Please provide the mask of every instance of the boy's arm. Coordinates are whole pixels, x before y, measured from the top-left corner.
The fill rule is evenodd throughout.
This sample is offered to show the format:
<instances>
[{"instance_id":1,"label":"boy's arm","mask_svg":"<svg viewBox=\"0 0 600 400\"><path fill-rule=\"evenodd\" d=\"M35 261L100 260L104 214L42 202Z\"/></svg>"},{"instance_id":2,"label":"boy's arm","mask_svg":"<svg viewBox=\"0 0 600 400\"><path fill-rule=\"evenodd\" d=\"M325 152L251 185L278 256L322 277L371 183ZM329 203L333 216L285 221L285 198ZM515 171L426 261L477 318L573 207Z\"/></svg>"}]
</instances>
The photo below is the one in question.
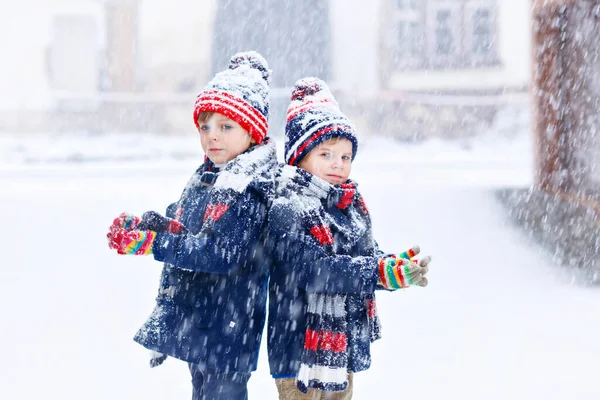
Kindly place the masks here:
<instances>
[{"instance_id":1,"label":"boy's arm","mask_svg":"<svg viewBox=\"0 0 600 400\"><path fill-rule=\"evenodd\" d=\"M270 254L277 260L278 268L283 268L285 272L292 275L298 287L311 292L350 293L372 293L377 283L377 258L365 256L354 257L343 255L329 255L319 243L315 237L303 232L297 224L298 216L291 210L284 208L273 208L270 213L269 218L268 241Z\"/></svg>"},{"instance_id":2,"label":"boy's arm","mask_svg":"<svg viewBox=\"0 0 600 400\"><path fill-rule=\"evenodd\" d=\"M245 264L248 260L256 257L257 245L261 241L266 220L266 207L260 194L250 194L252 200L238 202L223 214L215 224L215 229L201 235L193 235L180 223L174 219L164 217L154 212L146 212L142 218L135 217L136 227L123 226L123 221L127 222L133 219L124 214L116 219L111 226L107 235L109 247L116 250L118 254L145 255L153 254L156 260L169 263L178 268L216 274L229 274Z\"/></svg>"},{"instance_id":3,"label":"boy's arm","mask_svg":"<svg viewBox=\"0 0 600 400\"><path fill-rule=\"evenodd\" d=\"M274 208L269 215L269 238L271 255L277 260L276 268L283 268L296 283L298 287L310 292L349 293L372 293L377 288L393 290L415 285L422 286L426 285L426 266L430 258L421 261L426 263L422 266L408 261L414 256L413 249L399 255L386 255L376 246L374 256L329 255L316 239L297 225L298 217L293 211L282 208ZM414 248L418 253L418 246Z\"/></svg>"},{"instance_id":4,"label":"boy's arm","mask_svg":"<svg viewBox=\"0 0 600 400\"><path fill-rule=\"evenodd\" d=\"M254 207L242 207L239 203L233 208L224 213L216 224L220 229L202 235L182 234L175 234L167 232L158 232L152 246L152 252L156 260L169 263L178 268L216 274L229 274L233 272L254 256L255 246L260 239L265 220L265 213L264 206L257 202Z\"/></svg>"}]
</instances>

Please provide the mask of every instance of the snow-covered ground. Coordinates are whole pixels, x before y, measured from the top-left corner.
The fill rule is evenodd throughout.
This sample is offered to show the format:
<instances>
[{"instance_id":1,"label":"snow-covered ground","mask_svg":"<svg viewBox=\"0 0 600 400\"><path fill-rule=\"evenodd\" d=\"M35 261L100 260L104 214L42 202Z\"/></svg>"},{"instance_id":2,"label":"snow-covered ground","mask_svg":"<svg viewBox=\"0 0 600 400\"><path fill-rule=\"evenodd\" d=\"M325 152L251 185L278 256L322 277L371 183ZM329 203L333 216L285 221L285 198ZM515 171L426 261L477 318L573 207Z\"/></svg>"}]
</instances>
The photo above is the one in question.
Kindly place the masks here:
<instances>
[{"instance_id":1,"label":"snow-covered ground","mask_svg":"<svg viewBox=\"0 0 600 400\"><path fill-rule=\"evenodd\" d=\"M600 391L597 380L600 351L600 291L569 285L548 256L508 223L492 192L498 187L531 185L531 144L526 134L504 139L488 136L460 143L436 140L410 146L372 138L363 142L351 176L358 180L373 215L375 233L382 248L390 252L404 250L412 244L420 244L424 253L433 255L428 288L379 294L378 301L385 337L373 345L373 367L355 378L355 399L599 399ZM105 232L113 217L122 211L161 210L178 195L201 158L195 136L162 138L141 136L101 137L0 137L0 218L6 226L1 237L3 261L0 271L0 343L4 344L0 378L0 399L190 399L190 382L185 364L171 359L155 370L147 367L147 352L131 339L152 309L161 266L150 258L118 256L106 248ZM263 350L258 370L250 381L250 399L276 399L276 392Z\"/></svg>"}]
</instances>

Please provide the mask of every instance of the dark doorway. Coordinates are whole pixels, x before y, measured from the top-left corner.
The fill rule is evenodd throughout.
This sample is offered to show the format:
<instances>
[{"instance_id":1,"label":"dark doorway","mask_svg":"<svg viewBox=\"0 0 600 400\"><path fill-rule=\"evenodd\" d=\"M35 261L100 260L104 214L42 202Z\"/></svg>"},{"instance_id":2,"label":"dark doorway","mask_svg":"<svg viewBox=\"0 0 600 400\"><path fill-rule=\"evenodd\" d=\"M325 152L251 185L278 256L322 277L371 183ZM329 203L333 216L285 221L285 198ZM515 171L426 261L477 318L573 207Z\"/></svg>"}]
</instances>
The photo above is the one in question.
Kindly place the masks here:
<instances>
[{"instance_id":1,"label":"dark doorway","mask_svg":"<svg viewBox=\"0 0 600 400\"><path fill-rule=\"evenodd\" d=\"M278 0L218 0L213 36L212 69L213 74L225 68L231 55L239 51L256 50L266 58L272 70L271 88L275 89L271 95L270 132L276 135L281 134L285 121L285 110L289 101L289 90L297 79L307 76L316 76L327 81L330 77L331 69L331 33L329 17L329 0L282 1Z\"/></svg>"}]
</instances>

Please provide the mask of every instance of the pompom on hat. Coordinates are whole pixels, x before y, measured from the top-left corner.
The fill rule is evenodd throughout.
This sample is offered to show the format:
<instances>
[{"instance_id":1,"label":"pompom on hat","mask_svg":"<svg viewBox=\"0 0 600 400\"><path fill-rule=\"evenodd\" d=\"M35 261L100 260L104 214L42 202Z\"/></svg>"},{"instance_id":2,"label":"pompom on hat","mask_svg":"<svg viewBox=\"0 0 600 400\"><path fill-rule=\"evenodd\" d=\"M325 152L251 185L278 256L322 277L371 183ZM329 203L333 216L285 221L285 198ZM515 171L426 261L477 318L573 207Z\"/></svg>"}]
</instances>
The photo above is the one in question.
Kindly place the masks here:
<instances>
[{"instance_id":1,"label":"pompom on hat","mask_svg":"<svg viewBox=\"0 0 600 400\"><path fill-rule=\"evenodd\" d=\"M355 157L358 145L354 124L342 113L336 100L325 82L317 78L308 77L297 80L292 91L291 102L287 111L287 119L285 131L286 138L285 143L285 162L290 165L296 165L315 147L325 141L335 138L346 138L352 143L352 161Z\"/></svg>"},{"instance_id":2,"label":"pompom on hat","mask_svg":"<svg viewBox=\"0 0 600 400\"><path fill-rule=\"evenodd\" d=\"M228 69L217 73L214 77L198 95L195 104L193 115L195 126L199 128L198 118L202 112L214 112L222 114L238 123L250 134L257 144L261 144L267 134L268 126L269 102L269 87L271 72L265 59L258 53L254 51L248 51L235 54L230 60Z\"/></svg>"}]
</instances>

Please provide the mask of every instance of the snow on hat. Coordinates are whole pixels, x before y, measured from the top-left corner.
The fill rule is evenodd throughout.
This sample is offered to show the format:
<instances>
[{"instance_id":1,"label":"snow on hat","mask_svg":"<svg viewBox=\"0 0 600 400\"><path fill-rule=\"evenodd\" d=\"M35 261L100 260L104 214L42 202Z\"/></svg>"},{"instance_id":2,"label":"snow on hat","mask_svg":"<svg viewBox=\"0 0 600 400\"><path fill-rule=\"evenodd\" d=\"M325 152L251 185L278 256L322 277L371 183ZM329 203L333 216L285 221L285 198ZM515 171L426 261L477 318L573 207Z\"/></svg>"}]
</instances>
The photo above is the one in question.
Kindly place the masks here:
<instances>
[{"instance_id":1,"label":"snow on hat","mask_svg":"<svg viewBox=\"0 0 600 400\"><path fill-rule=\"evenodd\" d=\"M271 72L265 59L258 53L254 51L236 53L230 60L228 69L218 72L215 76L197 96L194 109L194 122L199 129L198 118L202 112L214 112L222 114L238 123L253 137L257 144L261 143L266 136L268 127L269 99L269 84Z\"/></svg>"},{"instance_id":2,"label":"snow on hat","mask_svg":"<svg viewBox=\"0 0 600 400\"><path fill-rule=\"evenodd\" d=\"M350 140L353 148L351 159L355 158L358 146L354 124L341 112L338 104L325 82L317 78L307 77L296 81L292 94L291 101L287 111L287 121L285 131L286 138L285 143L285 160L288 165L297 165L316 145L333 138L344 138Z\"/></svg>"}]
</instances>

